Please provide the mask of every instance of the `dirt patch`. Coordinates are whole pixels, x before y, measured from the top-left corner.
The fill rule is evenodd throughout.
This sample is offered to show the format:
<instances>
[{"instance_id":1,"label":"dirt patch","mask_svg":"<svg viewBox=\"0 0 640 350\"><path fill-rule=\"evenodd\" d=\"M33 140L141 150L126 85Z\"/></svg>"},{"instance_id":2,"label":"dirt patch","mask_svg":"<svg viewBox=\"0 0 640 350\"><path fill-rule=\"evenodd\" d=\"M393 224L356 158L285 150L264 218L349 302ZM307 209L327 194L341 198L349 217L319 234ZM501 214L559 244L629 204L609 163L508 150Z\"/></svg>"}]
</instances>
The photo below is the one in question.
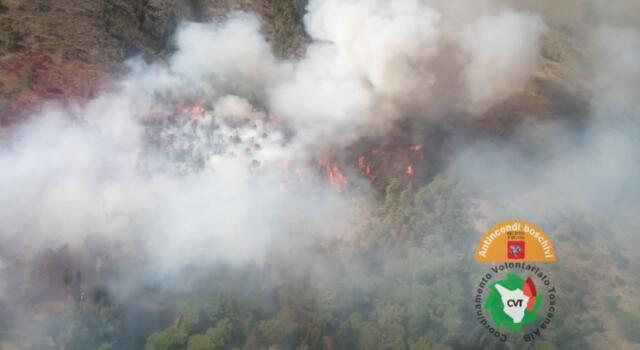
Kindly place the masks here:
<instances>
[{"instance_id":1,"label":"dirt patch","mask_svg":"<svg viewBox=\"0 0 640 350\"><path fill-rule=\"evenodd\" d=\"M51 101L64 104L72 102L82 102L94 97L99 88L108 82L108 74L92 65L78 60L65 58L61 55L55 55L28 51L9 55L0 59L0 124L5 125L15 122L25 116L39 111L45 101Z\"/></svg>"}]
</instances>

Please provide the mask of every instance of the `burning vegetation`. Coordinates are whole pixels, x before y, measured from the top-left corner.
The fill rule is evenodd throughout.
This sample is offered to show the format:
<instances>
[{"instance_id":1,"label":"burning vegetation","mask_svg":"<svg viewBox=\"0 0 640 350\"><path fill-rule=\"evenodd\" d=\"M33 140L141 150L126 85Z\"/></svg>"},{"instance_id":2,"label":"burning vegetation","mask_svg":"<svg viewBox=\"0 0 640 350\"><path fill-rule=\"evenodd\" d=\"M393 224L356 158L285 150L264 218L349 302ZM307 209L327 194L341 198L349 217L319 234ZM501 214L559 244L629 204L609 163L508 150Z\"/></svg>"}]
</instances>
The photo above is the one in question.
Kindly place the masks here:
<instances>
[{"instance_id":1,"label":"burning vegetation","mask_svg":"<svg viewBox=\"0 0 640 350\"><path fill-rule=\"evenodd\" d=\"M0 348L101 350L308 349L492 349L505 347L477 326L471 297L477 267L469 262L478 234L500 218L527 217L552 234L561 262L553 272L564 301L544 338L532 344L516 339L506 347L526 349L593 348L631 348L640 341L640 311L635 292L640 286L640 262L632 250L638 243L637 203L640 130L636 94L640 85L637 13L568 1L572 16L588 12L588 21L567 20L565 13L534 2L501 3L482 1L461 7L430 0L326 0L296 1L254 0L219 2L106 1L95 17L91 1L78 10L65 10L63 2L42 2L37 18L82 12L79 29L99 17L100 35L89 29L91 40L119 45L110 57L143 45L146 55L133 57L108 80L81 57L98 62L96 47L53 56L14 51L0 59L0 92L0 326ZM0 5L0 29L7 20L13 29L31 5L3 1ZM230 11L223 17L205 20L222 9L255 9L263 15ZM44 38L39 29L25 36L24 45ZM588 30L575 22L603 23ZM79 47L79 40L74 32L68 46Z\"/></svg>"}]
</instances>

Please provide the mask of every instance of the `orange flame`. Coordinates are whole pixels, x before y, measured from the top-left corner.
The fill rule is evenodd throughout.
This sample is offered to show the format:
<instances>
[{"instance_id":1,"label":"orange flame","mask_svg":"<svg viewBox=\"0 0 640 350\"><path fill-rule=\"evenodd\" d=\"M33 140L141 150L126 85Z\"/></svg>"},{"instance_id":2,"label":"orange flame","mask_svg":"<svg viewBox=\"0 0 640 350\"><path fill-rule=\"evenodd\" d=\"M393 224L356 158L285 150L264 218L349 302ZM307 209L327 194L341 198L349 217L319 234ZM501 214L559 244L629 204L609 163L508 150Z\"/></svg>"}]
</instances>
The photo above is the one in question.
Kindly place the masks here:
<instances>
[{"instance_id":1,"label":"orange flame","mask_svg":"<svg viewBox=\"0 0 640 350\"><path fill-rule=\"evenodd\" d=\"M414 174L414 170L412 165L408 165L406 168L405 173L410 176L412 176Z\"/></svg>"},{"instance_id":2,"label":"orange flame","mask_svg":"<svg viewBox=\"0 0 640 350\"><path fill-rule=\"evenodd\" d=\"M205 113L205 108L201 105L199 104L191 107L183 107L181 110L181 114L186 115L201 116Z\"/></svg>"},{"instance_id":3,"label":"orange flame","mask_svg":"<svg viewBox=\"0 0 640 350\"><path fill-rule=\"evenodd\" d=\"M348 185L348 180L341 169L338 164L329 160L319 160L318 164L327 177L327 178L332 185L341 190L342 190Z\"/></svg>"},{"instance_id":4,"label":"orange flame","mask_svg":"<svg viewBox=\"0 0 640 350\"><path fill-rule=\"evenodd\" d=\"M423 145L421 144L414 144L410 146L410 150L416 153L420 159L424 159L423 149Z\"/></svg>"},{"instance_id":5,"label":"orange flame","mask_svg":"<svg viewBox=\"0 0 640 350\"><path fill-rule=\"evenodd\" d=\"M267 119L267 123L278 125L279 124L283 124L284 122L284 120L280 117L269 113L267 116L266 121Z\"/></svg>"},{"instance_id":6,"label":"orange flame","mask_svg":"<svg viewBox=\"0 0 640 350\"><path fill-rule=\"evenodd\" d=\"M306 165L287 159L280 160L276 163L282 171L282 176L278 184L278 188L283 191L287 189L290 184L302 181L309 175L314 173L321 172L327 179L330 184L341 191L348 185L348 179L338 164L338 163L327 158L322 158Z\"/></svg>"},{"instance_id":7,"label":"orange flame","mask_svg":"<svg viewBox=\"0 0 640 350\"><path fill-rule=\"evenodd\" d=\"M371 178L373 177L373 173L372 164L366 161L366 159L364 155L362 155L357 158L358 165L361 171L361 175L366 177Z\"/></svg>"}]
</instances>

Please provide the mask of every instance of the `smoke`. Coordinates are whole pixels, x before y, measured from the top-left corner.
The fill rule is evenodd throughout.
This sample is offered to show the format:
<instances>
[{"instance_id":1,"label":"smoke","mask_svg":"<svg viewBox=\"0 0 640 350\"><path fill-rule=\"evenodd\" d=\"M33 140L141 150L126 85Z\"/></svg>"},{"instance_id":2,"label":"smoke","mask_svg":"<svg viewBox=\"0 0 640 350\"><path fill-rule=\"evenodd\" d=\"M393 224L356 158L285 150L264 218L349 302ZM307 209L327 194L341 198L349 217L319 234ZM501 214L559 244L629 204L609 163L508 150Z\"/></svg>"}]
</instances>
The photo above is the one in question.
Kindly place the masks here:
<instances>
[{"instance_id":1,"label":"smoke","mask_svg":"<svg viewBox=\"0 0 640 350\"><path fill-rule=\"evenodd\" d=\"M448 2L409 0L311 0L303 21L310 40L302 56L284 61L274 56L256 15L232 13L225 20L208 23L181 23L175 36L176 51L164 61L149 64L135 58L127 63L130 71L91 102L74 106L47 105L24 123L4 129L0 153L0 244L28 258L47 248L66 246L82 251L91 237L102 237L114 260L128 257L120 294L125 295L145 276L173 276L188 268L222 262L236 265L267 260L272 252L284 257L323 238L346 234L369 199L366 186L363 195L332 186L312 164L328 152L341 152L363 138L374 139L388 134L398 122L409 120L416 125L451 124L491 119L491 108L524 91L540 69L542 37L561 20L535 5L507 6L501 1L477 2L472 10ZM501 211L494 216L508 218L516 215L534 220L569 209L612 212L626 205L625 213L636 210L640 170L638 115L640 108L635 95L640 87L640 43L636 27L601 26L588 47L588 60L596 72L585 94L590 97L589 114L573 120L540 118L531 125L520 125L506 138L475 136L472 124L455 136L474 135L456 144L447 169L467 186L482 191L483 198ZM3 278L11 279L12 265L4 264L0 255Z\"/></svg>"},{"instance_id":2,"label":"smoke","mask_svg":"<svg viewBox=\"0 0 640 350\"><path fill-rule=\"evenodd\" d=\"M586 88L590 100L585 113L577 116L577 120L559 117L548 119L540 118L534 125L521 125L506 139L481 139L462 146L450 170L472 188L483 192L484 198L497 210L499 218L522 217L543 220L552 217L585 214L592 218L627 220L636 215L640 168L638 117L640 109L635 95L640 83L640 44L637 30L629 27L606 25L597 29L593 38L587 45L589 66L597 68L590 77L592 81Z\"/></svg>"},{"instance_id":3,"label":"smoke","mask_svg":"<svg viewBox=\"0 0 640 350\"><path fill-rule=\"evenodd\" d=\"M516 90L523 87L536 69L537 57L540 45L539 39L544 26L540 18L506 11L495 16L481 18L464 29L462 35L462 46L470 58L463 71L463 79L465 84L468 109L472 111L485 111L490 107L507 98Z\"/></svg>"},{"instance_id":4,"label":"smoke","mask_svg":"<svg viewBox=\"0 0 640 350\"><path fill-rule=\"evenodd\" d=\"M184 28L178 37L187 42L167 67L154 66L140 67L111 90L85 106L69 109L52 106L15 129L0 155L3 171L0 177L0 219L3 223L1 244L13 247L27 257L45 248L69 245L74 249L81 249L89 235L105 236L111 246L125 246L124 256L137 255L142 268L148 267L151 272L173 273L188 265L204 266L219 261L239 263L263 259L270 245L292 236L329 233L333 226L325 223L330 217L340 219L344 202L339 193L313 176L286 183L287 188L280 188L286 174L279 162L299 156L289 149L280 130L271 127L261 113L252 108L248 101L223 90L225 73L235 76L242 62L222 62L214 69L203 63L200 67L183 65L181 55L193 53L188 40L203 34L200 27ZM223 45L239 35L234 26L247 30L257 27L255 18L242 17L226 26L209 30L214 46ZM201 115L180 114L186 99L208 99L212 110ZM239 91L258 82L253 66L243 71L246 85L236 84L231 90ZM264 53L259 51L246 59L258 59ZM256 31L251 39L265 43ZM180 92L186 86L194 86L186 93ZM169 118L177 114L177 120L170 122ZM306 230L298 230L302 221ZM217 56L226 57L217 49Z\"/></svg>"},{"instance_id":5,"label":"smoke","mask_svg":"<svg viewBox=\"0 0 640 350\"><path fill-rule=\"evenodd\" d=\"M234 13L225 22L205 23L185 23L178 30L175 38L177 50L170 59L169 71L173 76L192 90L196 89L209 90L215 93L234 93L246 96L251 96L262 93L268 88L268 84L279 74L277 64L266 38L261 33L261 23L254 15L241 13ZM155 81L152 87L157 86Z\"/></svg>"},{"instance_id":6,"label":"smoke","mask_svg":"<svg viewBox=\"0 0 640 350\"><path fill-rule=\"evenodd\" d=\"M2 240L24 249L64 245L80 246L88 233L99 233L127 245L129 239L153 265L176 268L219 260L241 262L261 257L269 244L297 230L294 224L303 223L306 232L327 232L327 217L340 218L347 200L317 179L296 181L283 192L280 161L307 162L315 156L312 150L348 145L361 137L385 133L397 119L407 118L410 108L429 106L441 85L462 87L450 109L480 111L508 97L534 71L539 36L544 26L538 17L505 9L476 17L466 25L451 24L445 12L418 0L392 1L311 1L304 22L312 41L302 58L286 62L275 59L256 16L237 12L221 22L181 24L175 37L177 50L165 63L146 64L136 60L129 62L130 72L108 91L86 105L67 108L51 106L16 129L0 155L1 175ZM443 74L438 71L442 55L466 69ZM203 106L202 116L174 116L189 103ZM284 119L285 127L268 124L269 114Z\"/></svg>"},{"instance_id":7,"label":"smoke","mask_svg":"<svg viewBox=\"0 0 640 350\"><path fill-rule=\"evenodd\" d=\"M306 55L295 63L292 74L279 82L270 93L270 105L274 112L288 119L309 142L331 142L347 144L361 137L384 134L392 124L403 118L437 120L445 115L470 113L479 116L493 105L506 99L525 83L535 70L540 36L545 28L542 20L534 14L516 12L507 8L480 12L475 17L466 13L463 21L458 14L445 6L432 6L423 1L412 0L386 1L330 1L311 1L304 19L305 27L312 40L306 51Z\"/></svg>"}]
</instances>

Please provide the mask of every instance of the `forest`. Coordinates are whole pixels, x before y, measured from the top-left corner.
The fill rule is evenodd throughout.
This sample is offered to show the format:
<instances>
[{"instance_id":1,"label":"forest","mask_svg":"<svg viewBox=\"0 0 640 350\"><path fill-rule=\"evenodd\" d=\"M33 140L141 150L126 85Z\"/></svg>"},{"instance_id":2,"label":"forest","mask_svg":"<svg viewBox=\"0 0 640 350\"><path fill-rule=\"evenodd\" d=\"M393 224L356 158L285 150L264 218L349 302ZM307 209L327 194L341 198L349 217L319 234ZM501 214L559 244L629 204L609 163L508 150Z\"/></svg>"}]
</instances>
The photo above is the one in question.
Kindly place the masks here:
<instances>
[{"instance_id":1,"label":"forest","mask_svg":"<svg viewBox=\"0 0 640 350\"><path fill-rule=\"evenodd\" d=\"M143 348L147 350L264 349L456 349L496 348L547 349L591 348L587 337L608 327L620 327L621 333L632 342L638 341L640 323L638 315L621 308L615 296L605 296L606 310L618 323L605 325L598 310L590 308L592 277L565 263L549 269L558 283L561 305L543 341L525 342L517 336L505 344L486 333L474 318L473 290L483 271L472 259L475 237L472 233L469 197L454 179L438 175L429 184L420 187L392 180L382 195L380 204L350 242L339 240L316 242L299 254L305 257L292 271L288 259L276 260L265 266L248 265L240 267L218 266L202 271L183 271L188 275L198 275L198 287L171 299L176 304L166 305L161 292L162 286L150 284L143 293L124 301L113 301L105 291L96 290L84 300L64 304L64 321L51 325L33 348L46 349L53 343L68 349L124 349ZM606 243L595 235L584 217L558 219L544 223L550 227L562 227L566 233L557 243L559 251L572 244L578 234L587 243L586 250L602 250ZM640 270L639 262L617 257L621 275L599 277L615 288L625 286L625 275L637 275ZM2 305L5 314L12 308L5 301Z\"/></svg>"},{"instance_id":2,"label":"forest","mask_svg":"<svg viewBox=\"0 0 640 350\"><path fill-rule=\"evenodd\" d=\"M640 2L589 0L545 1L484 0L462 3L433 0L0 0L0 350L316 350L640 349L640 276L639 232L640 161ZM558 262L540 264L556 290L526 288L528 318L548 319L545 329L483 326L476 315L478 283L494 265L475 261L473 254L483 234L495 224L514 219L530 221L549 234ZM496 311L505 303L495 295ZM554 313L545 312L553 297Z\"/></svg>"}]
</instances>

